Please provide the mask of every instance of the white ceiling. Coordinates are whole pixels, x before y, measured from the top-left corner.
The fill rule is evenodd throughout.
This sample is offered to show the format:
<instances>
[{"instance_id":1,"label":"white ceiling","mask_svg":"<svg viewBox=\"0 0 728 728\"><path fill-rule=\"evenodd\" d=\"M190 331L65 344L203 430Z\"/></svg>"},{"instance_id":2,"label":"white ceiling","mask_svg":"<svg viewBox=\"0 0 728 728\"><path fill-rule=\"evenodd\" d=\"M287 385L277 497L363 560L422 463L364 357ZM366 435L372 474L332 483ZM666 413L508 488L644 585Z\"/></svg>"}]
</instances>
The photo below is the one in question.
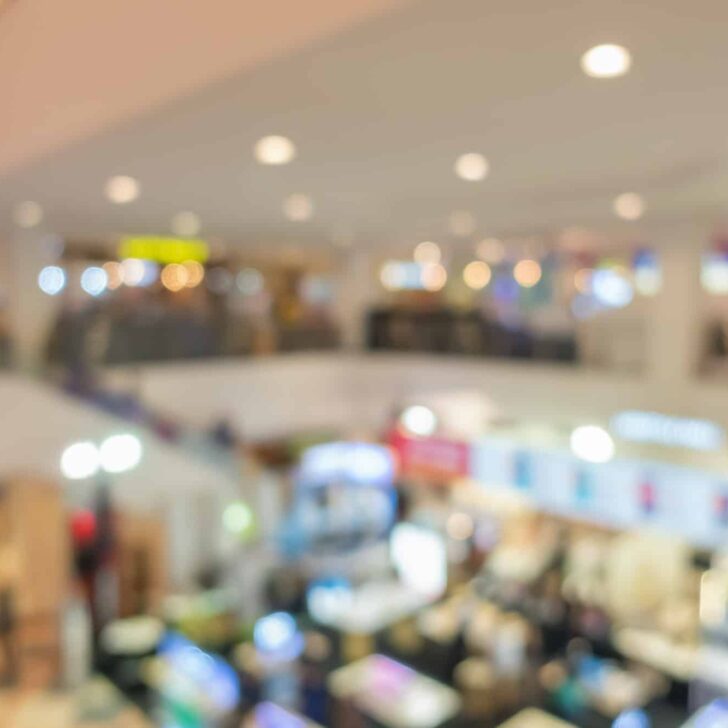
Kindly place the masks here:
<instances>
[{"instance_id":1,"label":"white ceiling","mask_svg":"<svg viewBox=\"0 0 728 728\"><path fill-rule=\"evenodd\" d=\"M723 0L613 0L607 3L590 0L420 0L393 14L362 24L314 46L224 82L57 153L0 180L0 222L8 229L12 204L25 198L39 201L47 212L43 230L84 238L127 232L167 232L174 212L192 209L203 218L204 234L236 244L317 243L352 234L357 244L409 244L423 238L448 240L447 221L452 210L469 209L478 218L478 235L547 233L571 225L608 226L624 237L648 236L652 225L695 219L709 221L718 218L728 199L728 4ZM582 75L578 58L590 46L605 42L618 42L632 50L633 71L622 79L596 80ZM293 165L263 168L253 161L251 147L262 134L281 133L294 139L299 153ZM119 208L108 203L101 192L107 176L121 173L139 177L143 192L138 202ZM491 175L482 183L461 182L451 170L456 156L465 151L481 151L490 159ZM611 200L625 190L644 194L649 208L642 224L614 223ZM310 193L317 207L314 219L305 223L289 223L281 212L282 199L294 192Z\"/></svg>"}]
</instances>

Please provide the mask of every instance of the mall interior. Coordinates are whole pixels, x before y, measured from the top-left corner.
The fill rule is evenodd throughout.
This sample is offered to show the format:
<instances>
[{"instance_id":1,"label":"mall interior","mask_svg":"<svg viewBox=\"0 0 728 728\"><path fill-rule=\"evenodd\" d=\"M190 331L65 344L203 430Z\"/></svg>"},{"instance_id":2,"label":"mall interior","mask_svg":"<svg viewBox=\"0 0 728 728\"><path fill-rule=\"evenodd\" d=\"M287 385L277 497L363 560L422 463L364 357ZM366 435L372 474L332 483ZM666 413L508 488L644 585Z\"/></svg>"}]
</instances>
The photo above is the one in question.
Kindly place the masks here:
<instances>
[{"instance_id":1,"label":"mall interior","mask_svg":"<svg viewBox=\"0 0 728 728\"><path fill-rule=\"evenodd\" d=\"M0 728L728 728L728 3L721 0L552 0L269 0L263 4L230 0L0 0Z\"/></svg>"}]
</instances>

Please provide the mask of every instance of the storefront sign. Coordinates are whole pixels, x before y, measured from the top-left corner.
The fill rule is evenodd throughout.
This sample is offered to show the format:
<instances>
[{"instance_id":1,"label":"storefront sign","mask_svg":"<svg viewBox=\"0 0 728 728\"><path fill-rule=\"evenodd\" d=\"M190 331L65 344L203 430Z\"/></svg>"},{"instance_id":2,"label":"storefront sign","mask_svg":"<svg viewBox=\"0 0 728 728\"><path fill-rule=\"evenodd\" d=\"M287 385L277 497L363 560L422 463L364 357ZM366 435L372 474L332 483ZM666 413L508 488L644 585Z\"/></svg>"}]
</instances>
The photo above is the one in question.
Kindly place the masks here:
<instances>
[{"instance_id":1,"label":"storefront sign","mask_svg":"<svg viewBox=\"0 0 728 728\"><path fill-rule=\"evenodd\" d=\"M725 431L717 424L708 420L676 417L654 412L631 410L621 412L612 417L610 427L614 434L621 439L644 443L652 443L672 447L679 447L702 451L719 450L725 443Z\"/></svg>"},{"instance_id":2,"label":"storefront sign","mask_svg":"<svg viewBox=\"0 0 728 728\"><path fill-rule=\"evenodd\" d=\"M472 445L472 477L484 487L512 489L529 498L537 509L571 518L588 520L610 527L622 529L649 527L681 537L697 545L712 547L728 542L728 485L719 474L657 462L633 460L616 460L602 464L585 463L566 451L525 448L505 439L487 438Z\"/></svg>"},{"instance_id":3,"label":"storefront sign","mask_svg":"<svg viewBox=\"0 0 728 728\"><path fill-rule=\"evenodd\" d=\"M398 456L400 468L403 474L410 476L419 476L434 480L447 481L451 479L468 475L470 471L470 453L471 449L469 443L441 438L413 438L397 433L391 438L391 444Z\"/></svg>"}]
</instances>

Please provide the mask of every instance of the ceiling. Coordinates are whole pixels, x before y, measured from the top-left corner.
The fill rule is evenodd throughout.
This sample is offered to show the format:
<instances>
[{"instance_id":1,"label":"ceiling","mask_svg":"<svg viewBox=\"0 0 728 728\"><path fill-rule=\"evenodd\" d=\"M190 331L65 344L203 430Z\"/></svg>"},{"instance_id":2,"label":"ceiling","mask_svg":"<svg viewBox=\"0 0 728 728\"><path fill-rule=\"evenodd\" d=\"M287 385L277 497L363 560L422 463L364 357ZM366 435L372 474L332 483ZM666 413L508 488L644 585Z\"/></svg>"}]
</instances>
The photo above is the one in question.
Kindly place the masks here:
<instances>
[{"instance_id":1,"label":"ceiling","mask_svg":"<svg viewBox=\"0 0 728 728\"><path fill-rule=\"evenodd\" d=\"M107 237L122 232L167 232L174 213L189 209L202 216L203 234L232 245L255 246L302 244L409 245L425 238L452 243L447 221L454 210L472 211L479 223L473 236L551 234L568 226L595 226L625 238L644 238L676 222L719 219L728 199L728 4L721 0L611 0L552 0L546 9L542 0L419 0L383 17L360 24L317 44L216 84L38 160L0 179L0 223L9 231L12 206L22 200L37 200L47 212L42 229L77 238ZM597 81L582 74L578 59L587 48L608 41L629 47L634 61L632 72L623 78ZM285 134L295 141L299 153L292 165L262 168L253 160L252 145L265 134ZM103 197L103 183L112 174L130 174L141 180L142 196L130 205L114 206ZM467 151L480 151L490 160L491 174L479 184L462 181L452 172L456 156ZM641 223L614 222L612 198L624 191L640 192L647 200L648 210ZM290 223L282 213L282 201L293 192L312 196L316 214L309 222Z\"/></svg>"}]
</instances>

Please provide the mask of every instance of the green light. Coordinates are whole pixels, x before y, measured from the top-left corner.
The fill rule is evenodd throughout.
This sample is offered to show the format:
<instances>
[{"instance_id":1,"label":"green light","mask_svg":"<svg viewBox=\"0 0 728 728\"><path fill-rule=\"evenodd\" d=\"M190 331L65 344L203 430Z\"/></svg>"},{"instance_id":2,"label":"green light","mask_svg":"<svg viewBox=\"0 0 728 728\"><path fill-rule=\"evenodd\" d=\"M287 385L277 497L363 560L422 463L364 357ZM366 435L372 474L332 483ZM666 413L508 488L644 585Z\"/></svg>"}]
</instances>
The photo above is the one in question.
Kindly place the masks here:
<instances>
[{"instance_id":1,"label":"green light","mask_svg":"<svg viewBox=\"0 0 728 728\"><path fill-rule=\"evenodd\" d=\"M223 523L225 528L231 533L240 536L247 535L252 529L254 521L254 516L249 506L241 501L237 501L227 506L223 514Z\"/></svg>"}]
</instances>

